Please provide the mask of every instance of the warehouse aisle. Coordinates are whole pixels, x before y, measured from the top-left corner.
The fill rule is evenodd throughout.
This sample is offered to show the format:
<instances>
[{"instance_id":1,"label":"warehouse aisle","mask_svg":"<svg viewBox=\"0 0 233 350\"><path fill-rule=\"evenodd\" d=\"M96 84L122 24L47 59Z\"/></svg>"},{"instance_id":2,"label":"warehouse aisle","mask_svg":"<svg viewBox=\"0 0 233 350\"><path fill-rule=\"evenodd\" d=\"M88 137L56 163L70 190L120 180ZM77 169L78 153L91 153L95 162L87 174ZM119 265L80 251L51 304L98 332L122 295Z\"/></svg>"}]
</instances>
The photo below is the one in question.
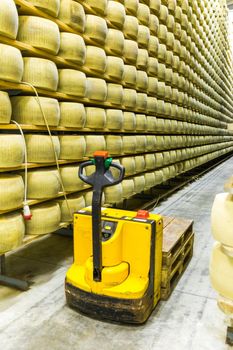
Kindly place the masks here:
<instances>
[{"instance_id":1,"label":"warehouse aisle","mask_svg":"<svg viewBox=\"0 0 233 350\"><path fill-rule=\"evenodd\" d=\"M228 347L224 344L226 327L223 314L218 310L215 299L215 293L210 286L208 274L209 256L213 242L210 231L210 215L211 207L215 194L223 191L223 183L233 172L233 157L210 172L197 181L186 187L162 203L156 210L166 215L172 215L185 218L194 219L196 238L195 243L194 256L185 274L180 281L173 294L167 302L161 302L146 325L140 327L122 326L108 324L89 319L76 313L65 305L64 290L64 279L65 273L72 260L72 243L70 238L54 235L45 237L8 258L9 273L29 278L33 283L32 287L28 292L22 293L11 290L5 287L0 287L0 340L1 348L5 350L15 349L20 350L62 350L68 348L75 350L93 350L99 348L103 350L116 350L120 349L135 350L222 350Z\"/></svg>"}]
</instances>

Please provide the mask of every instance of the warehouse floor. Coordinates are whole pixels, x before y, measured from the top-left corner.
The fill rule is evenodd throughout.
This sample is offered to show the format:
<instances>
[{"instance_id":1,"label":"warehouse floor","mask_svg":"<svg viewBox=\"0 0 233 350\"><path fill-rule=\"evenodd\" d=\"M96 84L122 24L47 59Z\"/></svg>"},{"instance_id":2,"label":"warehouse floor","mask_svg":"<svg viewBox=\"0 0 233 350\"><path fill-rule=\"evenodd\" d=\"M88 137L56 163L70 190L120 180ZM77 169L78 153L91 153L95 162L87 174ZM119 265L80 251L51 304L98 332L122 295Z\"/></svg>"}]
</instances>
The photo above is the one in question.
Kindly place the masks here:
<instances>
[{"instance_id":1,"label":"warehouse floor","mask_svg":"<svg viewBox=\"0 0 233 350\"><path fill-rule=\"evenodd\" d=\"M67 268L72 263L72 238L55 235L45 237L8 257L8 272L12 275L28 278L33 284L28 292L19 292L0 286L0 339L1 349L33 350L61 350L65 349L92 350L99 348L103 350L116 350L120 349L135 350L150 350L154 349L165 350L218 350L227 349L225 342L226 323L224 315L218 310L215 299L216 293L211 289L208 273L209 256L213 242L210 231L210 217L211 207L215 194L223 191L223 183L233 172L233 157L228 160L195 182L187 186L165 201L157 210L163 214L186 218L194 219L196 236L194 254L193 259L169 300L165 302L161 302L149 320L145 325L138 327L112 325L90 319L80 315L66 306L64 295L64 279Z\"/></svg>"}]
</instances>

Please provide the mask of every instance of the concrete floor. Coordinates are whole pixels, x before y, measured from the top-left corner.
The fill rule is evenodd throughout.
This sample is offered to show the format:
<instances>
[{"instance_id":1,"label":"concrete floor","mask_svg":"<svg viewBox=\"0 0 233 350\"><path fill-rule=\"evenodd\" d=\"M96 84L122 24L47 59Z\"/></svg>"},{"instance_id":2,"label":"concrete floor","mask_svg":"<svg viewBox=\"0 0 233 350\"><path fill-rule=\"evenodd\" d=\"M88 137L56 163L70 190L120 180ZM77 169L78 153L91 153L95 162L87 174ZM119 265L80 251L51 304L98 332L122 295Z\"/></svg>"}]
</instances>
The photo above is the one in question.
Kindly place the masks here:
<instances>
[{"instance_id":1,"label":"concrete floor","mask_svg":"<svg viewBox=\"0 0 233 350\"><path fill-rule=\"evenodd\" d=\"M137 327L114 325L96 321L80 315L66 306L64 295L64 279L67 268L72 263L72 242L71 238L54 235L47 236L8 257L7 261L9 274L29 279L33 283L31 289L24 293L0 286L0 348L6 350L61 350L65 349L80 350L92 350L100 348L104 350L116 350L120 349L137 350L220 350L229 348L225 345L226 319L216 305L215 294L210 285L208 273L209 256L213 242L210 231L210 217L211 207L215 194L223 191L223 183L233 172L233 157L195 182L181 190L160 205L156 210L162 214L194 219L196 237L195 242L194 257L169 300L165 302L161 302L145 325Z\"/></svg>"}]
</instances>

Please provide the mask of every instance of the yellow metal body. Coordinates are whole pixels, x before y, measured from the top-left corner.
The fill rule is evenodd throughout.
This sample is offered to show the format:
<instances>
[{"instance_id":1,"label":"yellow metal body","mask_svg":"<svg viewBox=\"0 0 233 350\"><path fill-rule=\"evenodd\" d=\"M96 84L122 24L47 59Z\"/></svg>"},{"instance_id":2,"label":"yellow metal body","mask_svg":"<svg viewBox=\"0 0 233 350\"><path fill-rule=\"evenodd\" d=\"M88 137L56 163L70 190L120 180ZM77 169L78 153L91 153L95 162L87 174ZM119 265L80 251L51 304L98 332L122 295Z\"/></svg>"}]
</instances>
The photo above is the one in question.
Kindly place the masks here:
<instances>
[{"instance_id":1,"label":"yellow metal body","mask_svg":"<svg viewBox=\"0 0 233 350\"><path fill-rule=\"evenodd\" d=\"M136 218L137 212L106 208L102 208L101 212L102 218L105 222L116 222L116 229L110 239L102 242L102 258L103 266L101 282L94 282L93 277L92 240L92 225L91 206L74 214L74 263L69 269L66 276L66 283L85 292L122 299L136 299L143 298L149 286L152 267L153 263L153 289L154 293L153 302L153 308L160 298L161 271L162 257L162 239L163 225L161 215L152 214L145 220ZM152 245L156 245L154 251L155 256L151 257ZM105 228L108 229L108 223Z\"/></svg>"}]
</instances>

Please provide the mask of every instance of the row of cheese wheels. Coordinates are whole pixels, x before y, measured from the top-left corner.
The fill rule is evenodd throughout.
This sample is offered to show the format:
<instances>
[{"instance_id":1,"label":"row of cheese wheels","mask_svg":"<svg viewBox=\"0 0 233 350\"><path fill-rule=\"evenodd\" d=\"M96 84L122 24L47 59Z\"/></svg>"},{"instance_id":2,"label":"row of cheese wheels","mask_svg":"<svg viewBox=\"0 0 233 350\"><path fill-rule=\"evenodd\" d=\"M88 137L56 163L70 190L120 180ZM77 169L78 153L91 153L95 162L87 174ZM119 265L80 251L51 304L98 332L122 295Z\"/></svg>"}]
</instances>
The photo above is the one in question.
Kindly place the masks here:
<instances>
[{"instance_id":1,"label":"row of cheese wheels","mask_svg":"<svg viewBox=\"0 0 233 350\"><path fill-rule=\"evenodd\" d=\"M233 141L227 143L213 144L200 147L146 154L132 157L125 157L113 160L123 165L127 176L133 176L160 168L163 173L159 172L160 177L155 180L162 182L165 178L166 171L164 167L170 165L175 167L176 174L186 170L184 160L191 160L191 158L196 157L233 146ZM81 191L85 188L83 183L78 176L79 166L75 164L60 166L60 176L57 170L53 168L30 170L27 174L27 198L39 200L53 198L59 195L61 188L61 180L66 192L74 192ZM0 211L12 210L22 206L24 198L24 194L25 190L24 185L25 178L23 173L16 174L0 173L0 190L1 194L0 205ZM94 171L94 167L87 167L86 175L90 175ZM142 192L138 188L135 183L135 192ZM118 177L117 171L113 172L114 177ZM148 184L146 183L142 187L148 189ZM144 174L145 178L148 179L148 174ZM121 192L118 192L120 197Z\"/></svg>"},{"instance_id":2,"label":"row of cheese wheels","mask_svg":"<svg viewBox=\"0 0 233 350\"><path fill-rule=\"evenodd\" d=\"M63 160L81 160L85 157L91 157L96 150L107 150L112 155L136 154L139 153L154 152L160 150L165 150L197 146L222 142L226 143L232 141L232 136L177 136L133 135L126 135L122 136L118 135L81 135L69 134L57 136L50 136L43 134L26 134L25 138L27 154L27 159L29 163L51 163L55 162L55 152L57 159ZM21 135L9 134L0 134L0 167L3 168L15 167L19 166L24 162L25 150L23 139Z\"/></svg>"}]
</instances>

